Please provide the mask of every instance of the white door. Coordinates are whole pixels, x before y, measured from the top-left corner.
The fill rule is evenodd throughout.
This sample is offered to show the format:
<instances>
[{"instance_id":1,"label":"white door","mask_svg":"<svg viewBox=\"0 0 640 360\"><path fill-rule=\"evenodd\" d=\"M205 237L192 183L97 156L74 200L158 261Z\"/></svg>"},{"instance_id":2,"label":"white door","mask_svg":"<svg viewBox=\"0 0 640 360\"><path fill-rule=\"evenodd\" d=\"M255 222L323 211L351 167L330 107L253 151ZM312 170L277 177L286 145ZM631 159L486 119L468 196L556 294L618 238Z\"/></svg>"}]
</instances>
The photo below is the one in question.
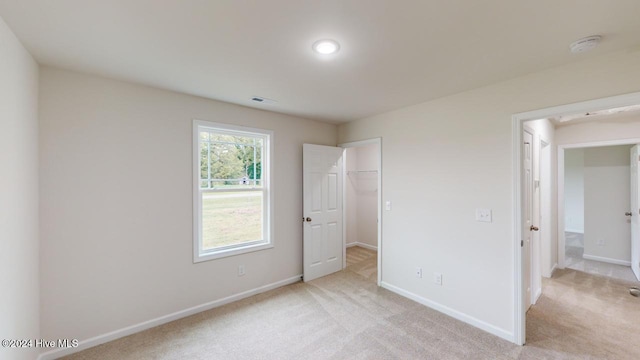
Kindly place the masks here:
<instances>
[{"instance_id":1,"label":"white door","mask_svg":"<svg viewBox=\"0 0 640 360\"><path fill-rule=\"evenodd\" d=\"M522 245L523 286L525 290L524 298L525 300L524 306L525 312L531 305L531 234L533 227L532 219L533 211L532 193L533 195L532 152L533 136L531 131L525 128L523 135L523 139L522 158L523 162L522 191L522 216L523 214Z\"/></svg>"},{"instance_id":2,"label":"white door","mask_svg":"<svg viewBox=\"0 0 640 360\"><path fill-rule=\"evenodd\" d=\"M638 145L632 146L630 164L631 172L630 185L631 205L631 267L637 279L640 281L640 212L639 189L639 185L640 177L638 172L639 168L638 164L640 160L640 150Z\"/></svg>"},{"instance_id":3,"label":"white door","mask_svg":"<svg viewBox=\"0 0 640 360\"><path fill-rule=\"evenodd\" d=\"M531 231L530 255L531 283L530 281L531 304L535 304L542 291L541 286L541 236L540 231ZM533 152L532 158L533 160L533 171L532 176L533 180L532 191L532 210L531 217L533 226L538 228L541 223L541 205L540 170L540 145L536 138L536 144L531 148Z\"/></svg>"},{"instance_id":4,"label":"white door","mask_svg":"<svg viewBox=\"0 0 640 360\"><path fill-rule=\"evenodd\" d=\"M303 225L303 280L308 281L342 270L343 256L343 227L342 220L343 184L342 179L343 173L342 160L343 148L307 144L303 144Z\"/></svg>"}]
</instances>

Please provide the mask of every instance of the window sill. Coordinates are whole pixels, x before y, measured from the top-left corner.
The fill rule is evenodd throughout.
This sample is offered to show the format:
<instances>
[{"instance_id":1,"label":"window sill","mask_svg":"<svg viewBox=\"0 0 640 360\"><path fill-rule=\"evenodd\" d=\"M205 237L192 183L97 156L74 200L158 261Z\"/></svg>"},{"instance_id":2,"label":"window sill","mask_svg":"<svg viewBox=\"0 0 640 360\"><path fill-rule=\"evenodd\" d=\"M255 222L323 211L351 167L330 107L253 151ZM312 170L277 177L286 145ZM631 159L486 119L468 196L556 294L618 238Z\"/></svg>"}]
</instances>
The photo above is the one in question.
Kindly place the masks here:
<instances>
[{"instance_id":1,"label":"window sill","mask_svg":"<svg viewBox=\"0 0 640 360\"><path fill-rule=\"evenodd\" d=\"M216 251L214 252L200 254L196 253L193 260L194 264L211 260L244 254L247 253L269 249L274 247L273 243L266 244L257 244Z\"/></svg>"}]
</instances>

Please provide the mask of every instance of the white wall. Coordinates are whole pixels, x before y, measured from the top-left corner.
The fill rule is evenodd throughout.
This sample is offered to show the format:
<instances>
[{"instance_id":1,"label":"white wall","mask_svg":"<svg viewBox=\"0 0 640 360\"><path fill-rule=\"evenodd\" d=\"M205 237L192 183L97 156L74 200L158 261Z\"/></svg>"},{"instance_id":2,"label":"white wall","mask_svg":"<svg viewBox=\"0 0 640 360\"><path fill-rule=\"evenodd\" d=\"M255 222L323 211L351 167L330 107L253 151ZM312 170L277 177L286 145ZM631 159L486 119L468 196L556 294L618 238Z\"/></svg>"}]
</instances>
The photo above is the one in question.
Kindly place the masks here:
<instances>
[{"instance_id":1,"label":"white wall","mask_svg":"<svg viewBox=\"0 0 640 360\"><path fill-rule=\"evenodd\" d=\"M41 207L42 261L41 266L42 336L49 339L76 338L82 340L265 285L298 276L302 273L302 143L312 143L336 146L337 126L112 80L44 67L41 71L40 123L41 135ZM274 248L196 264L192 263L192 118L274 130ZM246 268L246 275L238 278L236 269L242 263Z\"/></svg>"},{"instance_id":2,"label":"white wall","mask_svg":"<svg viewBox=\"0 0 640 360\"><path fill-rule=\"evenodd\" d=\"M383 201L393 201L393 210L383 212L383 246L382 279L385 286L405 294L500 336L513 340L514 328L514 298L515 290L514 247L519 245L520 239L513 239L512 114L592 99L640 91L640 51L611 54L547 70L486 87L423 103L341 125L339 129L339 143L378 137L383 137ZM493 223L482 223L474 221L477 207L493 209ZM443 273L443 286L438 286L432 282L432 272ZM407 175L423 180L422 186L407 186ZM426 275L421 280L413 276L414 268L421 266Z\"/></svg>"},{"instance_id":3,"label":"white wall","mask_svg":"<svg viewBox=\"0 0 640 360\"><path fill-rule=\"evenodd\" d=\"M13 34L4 21L0 17L0 278L0 339L35 339L40 337L39 326L39 274L38 203L38 65ZM0 347L0 359L34 359L39 349L21 349Z\"/></svg>"},{"instance_id":4,"label":"white wall","mask_svg":"<svg viewBox=\"0 0 640 360\"><path fill-rule=\"evenodd\" d=\"M564 153L564 191L565 231L580 233L584 233L584 149L580 148L576 149L567 149Z\"/></svg>"},{"instance_id":5,"label":"white wall","mask_svg":"<svg viewBox=\"0 0 640 360\"><path fill-rule=\"evenodd\" d=\"M377 196L377 184L378 172L367 172L378 168L378 144L369 144L369 145L347 148L347 231L347 245L357 243L368 248L377 248L378 244L377 237L377 219L378 215Z\"/></svg>"},{"instance_id":6,"label":"white wall","mask_svg":"<svg viewBox=\"0 0 640 360\"><path fill-rule=\"evenodd\" d=\"M631 257L630 238L630 220L624 213L630 210L630 151L631 145L613 146L589 148L584 149L584 215L585 221L584 244L584 257L588 259L629 262ZM600 239L601 245L597 244Z\"/></svg>"}]
</instances>

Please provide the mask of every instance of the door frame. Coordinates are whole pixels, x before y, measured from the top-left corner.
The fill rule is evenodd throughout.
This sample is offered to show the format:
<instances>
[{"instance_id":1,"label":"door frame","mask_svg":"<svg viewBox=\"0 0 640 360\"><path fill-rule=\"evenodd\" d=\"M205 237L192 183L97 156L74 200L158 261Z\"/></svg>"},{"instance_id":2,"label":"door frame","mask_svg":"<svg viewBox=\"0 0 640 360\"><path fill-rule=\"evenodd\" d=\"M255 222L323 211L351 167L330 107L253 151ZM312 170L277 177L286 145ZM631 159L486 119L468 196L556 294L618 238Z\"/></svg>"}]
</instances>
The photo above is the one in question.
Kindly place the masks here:
<instances>
[{"instance_id":1,"label":"door frame","mask_svg":"<svg viewBox=\"0 0 640 360\"><path fill-rule=\"evenodd\" d=\"M541 136L539 137L540 155L540 170L539 174L540 186L540 212L541 216L540 223L541 227L540 246L540 265L542 277L550 278L556 266L551 264L551 255L552 251L551 240L551 232L553 224L552 213L553 192L552 163L552 145L550 140ZM540 294L537 294L538 299L541 294L541 285L540 287Z\"/></svg>"},{"instance_id":2,"label":"door frame","mask_svg":"<svg viewBox=\"0 0 640 360\"><path fill-rule=\"evenodd\" d=\"M513 317L514 343L524 345L526 338L526 318L524 302L523 274L523 268L522 253L520 243L522 239L522 219L521 198L522 194L521 175L522 169L521 148L523 125L525 121L541 119L561 115L566 115L583 111L587 112L607 108L612 108L640 104L640 92L597 99L540 109L526 112L512 114L512 205L513 214L512 235L513 257L513 277L514 291L513 295L514 311ZM558 217L558 231L564 227L564 220ZM558 212L565 212L562 203L558 200ZM559 236L558 247L561 242ZM560 160L557 165L560 166ZM562 240L564 246L564 238Z\"/></svg>"},{"instance_id":3,"label":"door frame","mask_svg":"<svg viewBox=\"0 0 640 360\"><path fill-rule=\"evenodd\" d=\"M382 279L382 223L382 142L382 138L375 138L338 144L338 147L342 147L344 150L343 154L345 154L347 148L359 147L373 144L377 144L378 151L377 172L378 170L377 185L377 220L377 285L380 286ZM347 197L347 192L343 190L343 263L343 268L345 267L346 261L346 233L347 225L346 216L347 214L346 209L347 205L346 201ZM347 174L346 173L346 161L343 161L343 189L346 189Z\"/></svg>"},{"instance_id":4,"label":"door frame","mask_svg":"<svg viewBox=\"0 0 640 360\"><path fill-rule=\"evenodd\" d=\"M557 196L558 200L558 268L563 269L565 268L565 246L564 221L565 217L564 204L565 197L564 196L565 189L564 182L565 184L564 168L565 150L581 148L589 148L624 145L631 145L640 144L640 138L633 138L629 139L623 139L572 144L568 144L558 145L558 170L557 174L558 182Z\"/></svg>"}]
</instances>

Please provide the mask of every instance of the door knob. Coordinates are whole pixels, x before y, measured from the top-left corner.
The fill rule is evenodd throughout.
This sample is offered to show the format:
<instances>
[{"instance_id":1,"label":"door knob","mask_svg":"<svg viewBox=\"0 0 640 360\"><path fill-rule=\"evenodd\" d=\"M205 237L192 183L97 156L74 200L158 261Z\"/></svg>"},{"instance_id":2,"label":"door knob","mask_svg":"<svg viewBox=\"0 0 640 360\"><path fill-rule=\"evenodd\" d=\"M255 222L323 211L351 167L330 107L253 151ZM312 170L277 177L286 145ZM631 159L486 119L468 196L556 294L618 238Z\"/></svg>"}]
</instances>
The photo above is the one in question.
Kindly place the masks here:
<instances>
[{"instance_id":1,"label":"door knob","mask_svg":"<svg viewBox=\"0 0 640 360\"><path fill-rule=\"evenodd\" d=\"M539 228L535 226L531 225L530 227L530 231L539 231Z\"/></svg>"},{"instance_id":2,"label":"door knob","mask_svg":"<svg viewBox=\"0 0 640 360\"><path fill-rule=\"evenodd\" d=\"M630 212L625 212L625 216L632 216L632 213Z\"/></svg>"},{"instance_id":3,"label":"door knob","mask_svg":"<svg viewBox=\"0 0 640 360\"><path fill-rule=\"evenodd\" d=\"M306 217L306 222L310 222L313 220L309 217Z\"/></svg>"}]
</instances>

